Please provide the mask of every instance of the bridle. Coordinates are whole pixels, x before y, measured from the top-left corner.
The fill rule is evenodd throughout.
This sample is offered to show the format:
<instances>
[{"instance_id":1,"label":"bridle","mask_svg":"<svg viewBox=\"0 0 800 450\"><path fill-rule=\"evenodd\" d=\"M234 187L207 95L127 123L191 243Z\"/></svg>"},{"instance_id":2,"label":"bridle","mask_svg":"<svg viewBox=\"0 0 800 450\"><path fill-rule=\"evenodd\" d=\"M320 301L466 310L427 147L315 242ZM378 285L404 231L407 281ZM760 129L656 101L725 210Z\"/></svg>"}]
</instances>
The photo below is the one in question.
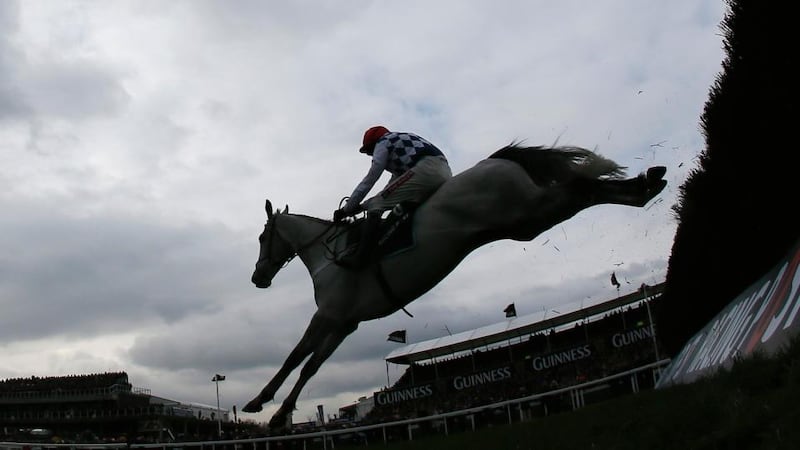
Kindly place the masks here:
<instances>
[{"instance_id":1,"label":"bridle","mask_svg":"<svg viewBox=\"0 0 800 450\"><path fill-rule=\"evenodd\" d=\"M266 223L264 232L268 241L267 244L268 247L267 254L260 258L256 263L257 266L263 262L266 262L271 265L279 266L279 270L287 266L293 258L297 256L297 251L280 261L280 258L273 258L274 245L273 245L277 232L275 222L280 214L276 214ZM262 241L264 234L262 234L260 241Z\"/></svg>"},{"instance_id":2,"label":"bridle","mask_svg":"<svg viewBox=\"0 0 800 450\"><path fill-rule=\"evenodd\" d=\"M278 234L276 224L278 218L281 214L276 212L268 221L265 225L265 233L267 233L268 247L267 254L256 261L256 266L265 261L270 265L279 266L279 270L287 266L299 253L312 245L327 233L332 228L337 225L333 222L320 233L305 243L294 249L294 253L285 258L281 261L281 258L273 258L274 245L275 235ZM264 234L261 235L263 239Z\"/></svg>"}]
</instances>

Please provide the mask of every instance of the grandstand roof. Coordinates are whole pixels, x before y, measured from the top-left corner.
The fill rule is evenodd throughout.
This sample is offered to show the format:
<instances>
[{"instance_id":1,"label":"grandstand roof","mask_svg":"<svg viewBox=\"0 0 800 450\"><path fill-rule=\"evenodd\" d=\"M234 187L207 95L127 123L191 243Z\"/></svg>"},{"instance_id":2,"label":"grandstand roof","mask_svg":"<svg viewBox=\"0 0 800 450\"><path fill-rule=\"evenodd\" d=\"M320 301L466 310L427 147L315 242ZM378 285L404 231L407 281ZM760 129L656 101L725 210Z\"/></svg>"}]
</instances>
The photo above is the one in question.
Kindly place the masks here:
<instances>
[{"instance_id":1,"label":"grandstand roof","mask_svg":"<svg viewBox=\"0 0 800 450\"><path fill-rule=\"evenodd\" d=\"M514 318L479 328L451 335L407 345L393 351L386 356L385 361L397 364L410 364L414 362L428 360L502 342L554 328L577 321L586 319L661 294L664 289L664 282L653 286L648 286L646 292L639 291L585 308L573 307L570 311L569 306L557 316L545 319L546 312L540 312Z\"/></svg>"}]
</instances>

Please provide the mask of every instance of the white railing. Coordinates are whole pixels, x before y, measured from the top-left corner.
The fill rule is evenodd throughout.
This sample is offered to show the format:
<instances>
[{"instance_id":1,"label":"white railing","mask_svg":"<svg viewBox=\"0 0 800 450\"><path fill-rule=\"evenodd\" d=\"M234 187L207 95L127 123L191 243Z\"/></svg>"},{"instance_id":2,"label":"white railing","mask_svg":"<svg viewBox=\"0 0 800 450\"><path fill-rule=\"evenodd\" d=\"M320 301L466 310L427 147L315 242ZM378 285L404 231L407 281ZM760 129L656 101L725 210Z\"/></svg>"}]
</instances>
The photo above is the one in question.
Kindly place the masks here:
<instances>
[{"instance_id":1,"label":"white railing","mask_svg":"<svg viewBox=\"0 0 800 450\"><path fill-rule=\"evenodd\" d=\"M282 441L302 441L304 450L307 442L322 442L322 447L327 450L329 441L333 449L333 437L341 435L361 433L380 429L383 443L387 443L387 428L405 427L408 440L413 440L415 431L419 424L428 422L437 423L445 435L449 435L448 419L465 416L469 422L473 432L476 428L475 415L488 410L506 409L508 424L513 422L512 405L517 405L520 420L524 420L523 404L565 394L570 394L572 410L585 406L585 395L608 387L610 382L629 377L631 393L639 392L638 374L651 369L654 386L661 371L670 362L669 358L659 361L606 377L580 384L518 398L455 411L422 417L355 427L320 431L309 433L231 440L180 442L144 444L64 444L0 442L0 450L27 450L67 448L75 450L103 450L123 448L140 449L182 449L191 448L215 450L218 446L238 450L246 450L246 446L251 445L253 450L258 450L258 445L263 444L262 448L270 449L270 443Z\"/></svg>"}]
</instances>

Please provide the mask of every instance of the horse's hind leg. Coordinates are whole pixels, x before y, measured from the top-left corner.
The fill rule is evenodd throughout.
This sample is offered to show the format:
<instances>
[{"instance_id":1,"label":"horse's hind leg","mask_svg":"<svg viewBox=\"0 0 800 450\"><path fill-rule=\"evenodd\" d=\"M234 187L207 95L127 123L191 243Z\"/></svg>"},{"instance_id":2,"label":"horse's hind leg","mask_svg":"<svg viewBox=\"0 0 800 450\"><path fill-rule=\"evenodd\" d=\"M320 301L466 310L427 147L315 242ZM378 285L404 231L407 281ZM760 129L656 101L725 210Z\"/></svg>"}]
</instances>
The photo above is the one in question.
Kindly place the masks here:
<instances>
[{"instance_id":1,"label":"horse's hind leg","mask_svg":"<svg viewBox=\"0 0 800 450\"><path fill-rule=\"evenodd\" d=\"M269 423L269 430L278 432L282 431L287 425L287 417L294 411L297 399L306 383L318 370L322 364L338 347L348 335L354 331L358 326L348 326L341 329L332 330L320 343L319 347L315 349L310 357L301 370L300 376L289 394L284 400L280 408L273 415Z\"/></svg>"},{"instance_id":2,"label":"horse's hind leg","mask_svg":"<svg viewBox=\"0 0 800 450\"><path fill-rule=\"evenodd\" d=\"M245 405L242 411L249 412L258 412L262 410L262 405L272 400L280 387L292 371L301 364L303 360L317 348L327 334L328 326L325 325L326 320L316 313L312 318L303 336L299 342L291 352L279 370L257 396Z\"/></svg>"},{"instance_id":3,"label":"horse's hind leg","mask_svg":"<svg viewBox=\"0 0 800 450\"><path fill-rule=\"evenodd\" d=\"M650 168L645 172L634 178L622 180L576 180L579 188L588 190L584 194L588 195L591 204L601 204L606 203L619 204L642 207L664 189L667 183L663 178L667 168L660 166L656 166Z\"/></svg>"}]
</instances>

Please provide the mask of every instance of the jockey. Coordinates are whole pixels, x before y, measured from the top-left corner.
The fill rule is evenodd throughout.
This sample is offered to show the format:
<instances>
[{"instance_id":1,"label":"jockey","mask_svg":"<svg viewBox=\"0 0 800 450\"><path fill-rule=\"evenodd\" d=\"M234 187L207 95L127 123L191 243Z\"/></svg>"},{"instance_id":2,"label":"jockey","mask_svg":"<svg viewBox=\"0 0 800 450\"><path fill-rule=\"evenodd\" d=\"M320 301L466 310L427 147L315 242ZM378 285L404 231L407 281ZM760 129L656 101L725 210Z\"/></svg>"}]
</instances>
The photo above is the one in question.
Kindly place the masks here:
<instances>
[{"instance_id":1,"label":"jockey","mask_svg":"<svg viewBox=\"0 0 800 450\"><path fill-rule=\"evenodd\" d=\"M357 251L341 258L337 263L347 267L361 267L366 262L366 258L373 250L377 242L376 236L383 212L402 202L421 203L431 195L446 181L453 176L446 157L438 148L423 138L414 134L405 132L392 132L382 126L373 126L366 131L363 138L363 144L359 151L372 157L371 167L365 177L356 187L344 206L333 214L334 223L340 221L345 217L355 214L363 210L367 211L366 224ZM385 170L393 175L385 188L375 196L361 203Z\"/></svg>"}]
</instances>

